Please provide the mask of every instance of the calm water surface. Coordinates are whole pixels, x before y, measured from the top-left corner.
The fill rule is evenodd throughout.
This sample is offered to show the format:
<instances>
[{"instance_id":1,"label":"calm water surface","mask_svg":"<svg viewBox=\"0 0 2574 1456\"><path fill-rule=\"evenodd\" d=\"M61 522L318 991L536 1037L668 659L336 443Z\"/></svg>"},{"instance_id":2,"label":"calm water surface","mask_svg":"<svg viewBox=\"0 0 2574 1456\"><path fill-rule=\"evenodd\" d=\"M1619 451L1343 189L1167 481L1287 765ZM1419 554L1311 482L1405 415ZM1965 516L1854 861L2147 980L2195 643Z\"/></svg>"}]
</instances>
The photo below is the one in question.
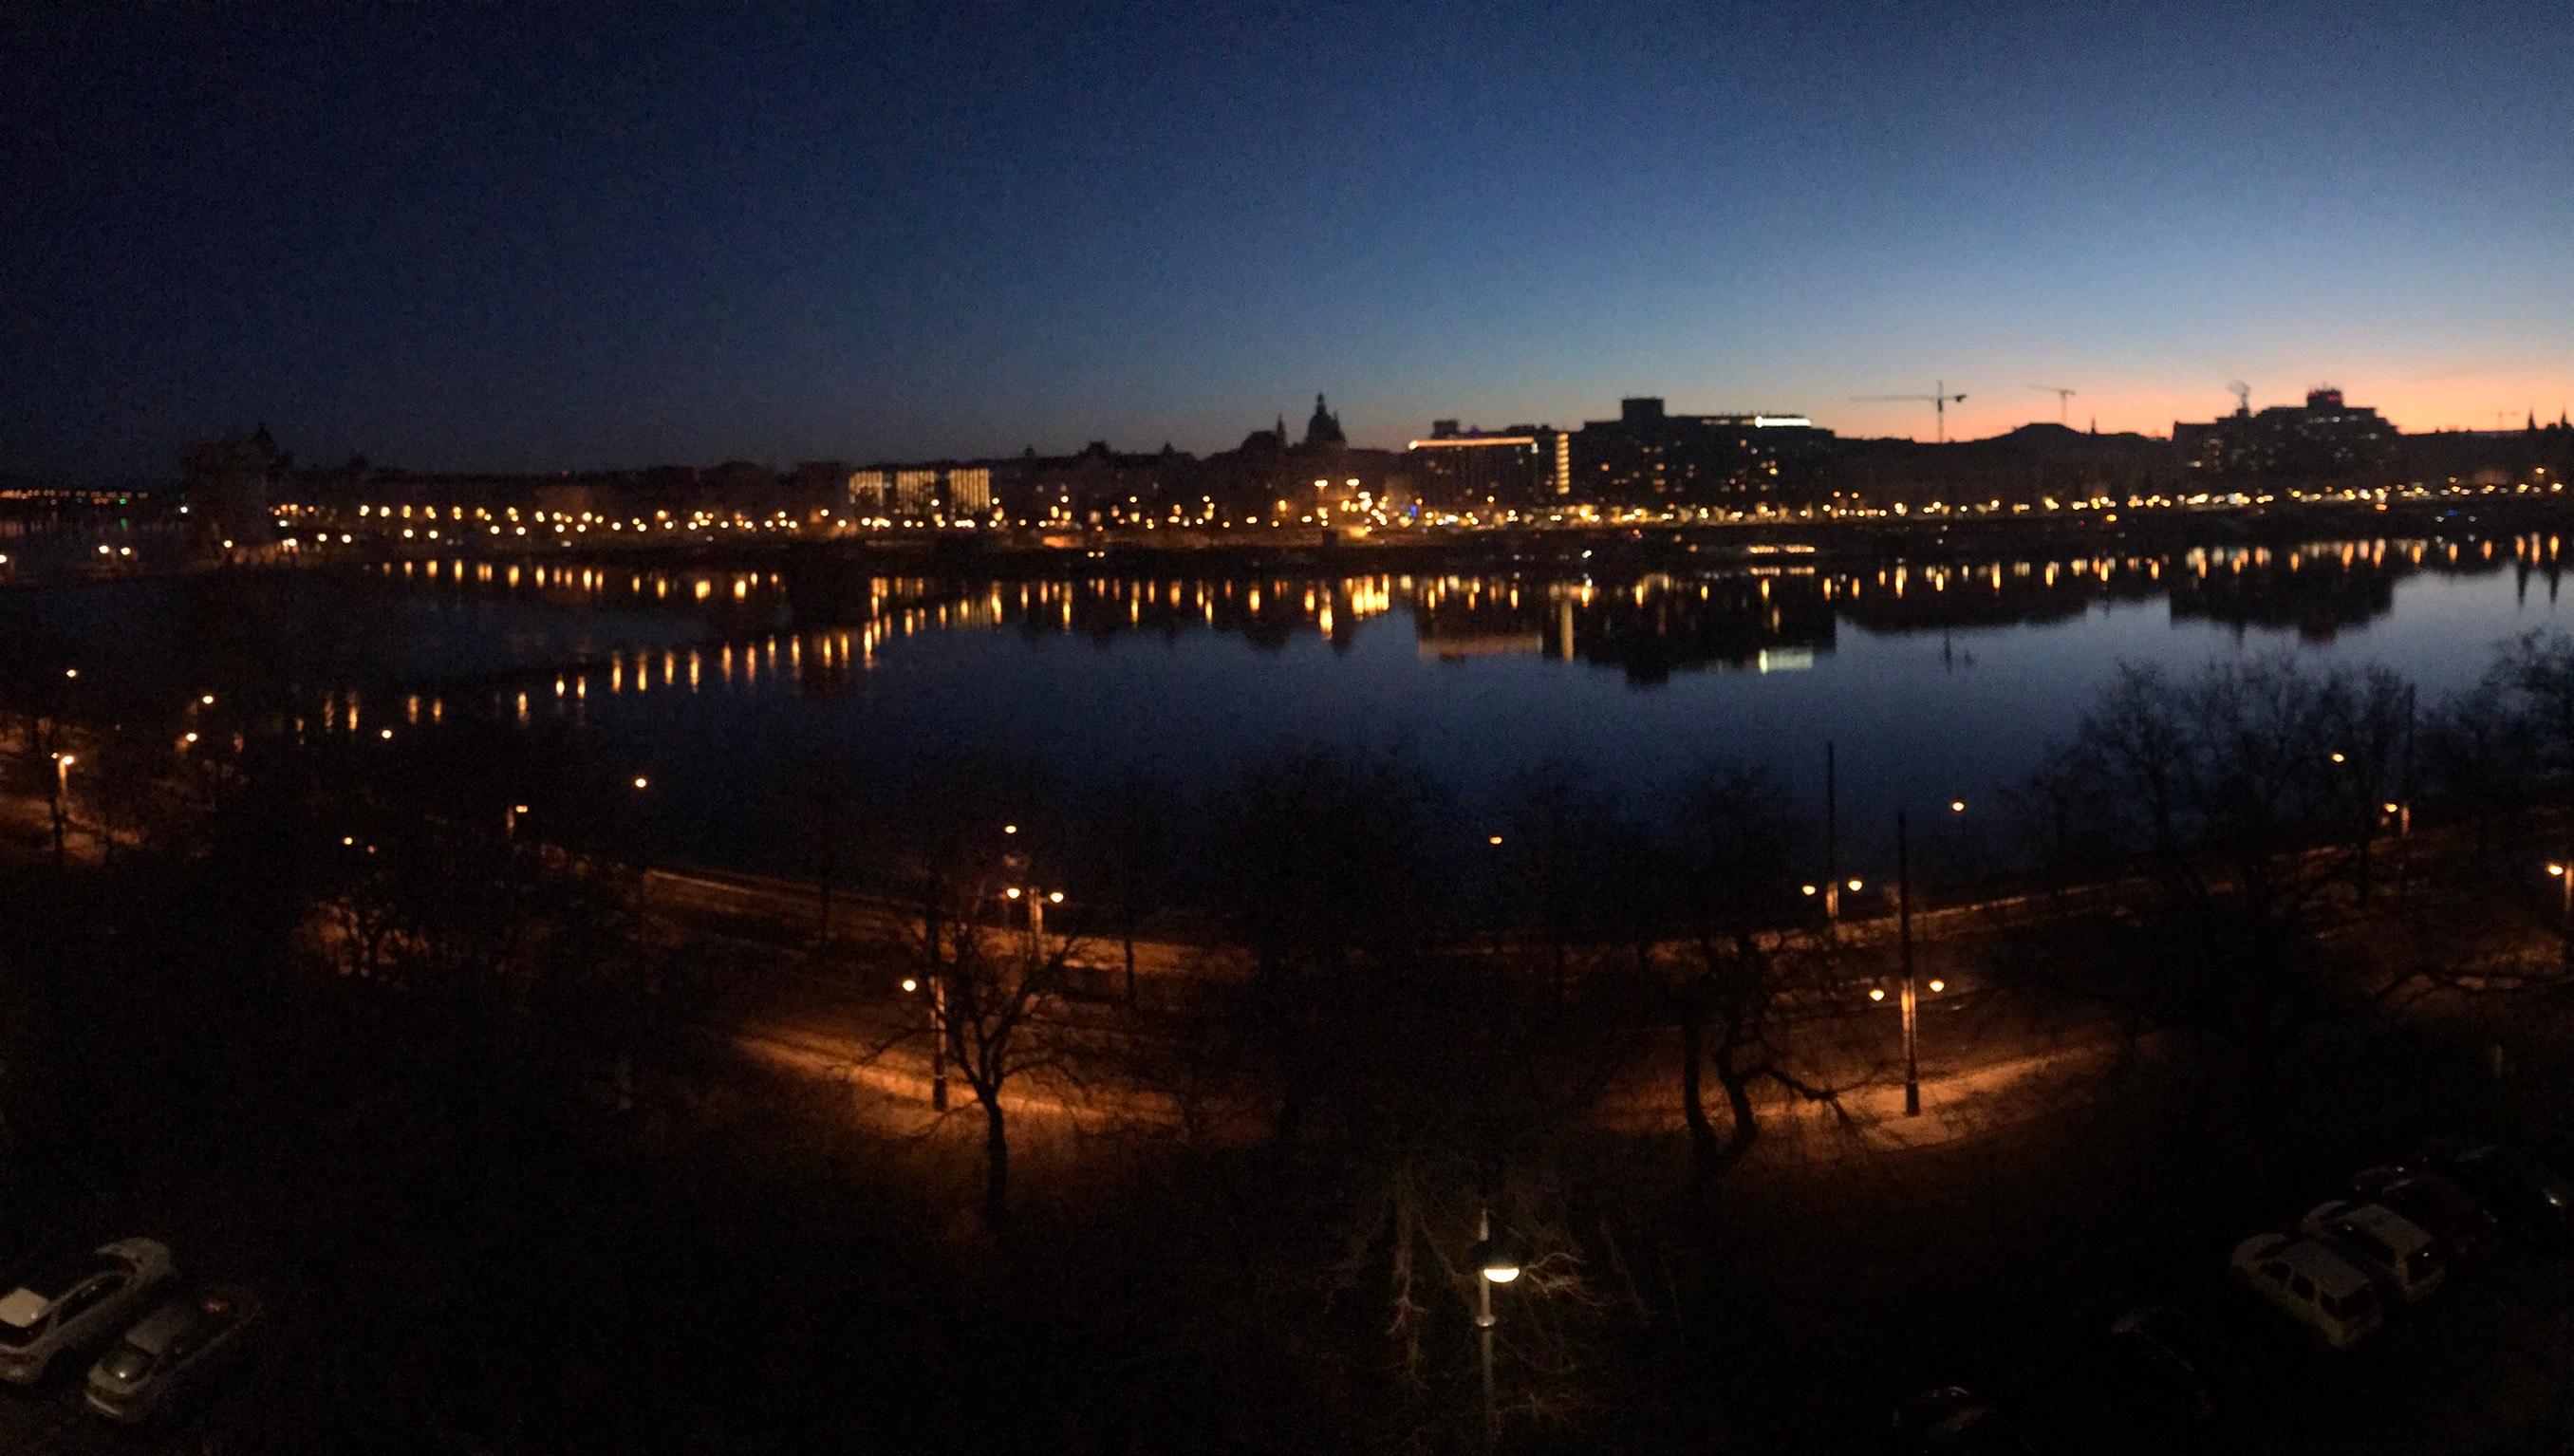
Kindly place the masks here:
<instances>
[{"instance_id":1,"label":"calm water surface","mask_svg":"<svg viewBox=\"0 0 2574 1456\"><path fill-rule=\"evenodd\" d=\"M1184 790L1219 786L1246 765L1309 745L1406 749L1449 782L1474 820L1502 775L1545 758L1571 760L1641 801L1663 793L1704 754L1761 760L1818 802L1824 742L1838 743L1846 831L1861 862L1896 801L1991 803L2079 714L2118 663L2196 664L2285 652L2319 663L2385 663L2436 696L2470 684L2505 637L2562 624L2553 541L2527 537L2465 542L2363 541L2148 557L2028 559L1932 568L1737 567L1621 580L1536 576L989 581L877 577L858 567L649 573L620 567L452 562L205 582L138 582L0 595L0 630L58 638L117 673L177 672L265 631L313 658L309 681L345 688L316 711L367 725L433 719L466 706L531 721L571 717L653 780L657 828L675 851L712 861L785 867L792 806L827 753L888 779L920 753L967 747L1043 761L1068 784L1144 772ZM1987 815L1942 826L1960 839L2000 832Z\"/></svg>"}]
</instances>

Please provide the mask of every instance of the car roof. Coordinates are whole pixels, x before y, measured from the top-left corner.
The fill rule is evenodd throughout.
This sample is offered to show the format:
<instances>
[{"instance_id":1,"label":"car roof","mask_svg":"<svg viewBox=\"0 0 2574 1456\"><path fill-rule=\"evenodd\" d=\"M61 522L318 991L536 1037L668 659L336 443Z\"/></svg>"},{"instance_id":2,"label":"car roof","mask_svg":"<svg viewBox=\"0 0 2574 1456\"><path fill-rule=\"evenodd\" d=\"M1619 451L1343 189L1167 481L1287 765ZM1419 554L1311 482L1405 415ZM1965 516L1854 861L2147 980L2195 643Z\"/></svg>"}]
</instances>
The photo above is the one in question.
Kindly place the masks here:
<instances>
[{"instance_id":1,"label":"car roof","mask_svg":"<svg viewBox=\"0 0 2574 1456\"><path fill-rule=\"evenodd\" d=\"M2285 1261L2295 1272L2304 1274L2327 1294L2341 1294L2368 1287L2364 1274L2325 1246L2311 1239L2298 1239L2265 1255Z\"/></svg>"},{"instance_id":2,"label":"car roof","mask_svg":"<svg viewBox=\"0 0 2574 1456\"><path fill-rule=\"evenodd\" d=\"M2353 1205L2340 1210L2333 1216L2363 1227L2399 1250L2408 1251L2429 1242L2428 1234L2410 1220L2379 1203L2368 1202Z\"/></svg>"},{"instance_id":3,"label":"car roof","mask_svg":"<svg viewBox=\"0 0 2574 1456\"><path fill-rule=\"evenodd\" d=\"M200 1313L195 1300L174 1300L159 1306L127 1332L124 1341L154 1354L162 1352L184 1331L198 1320Z\"/></svg>"}]
</instances>

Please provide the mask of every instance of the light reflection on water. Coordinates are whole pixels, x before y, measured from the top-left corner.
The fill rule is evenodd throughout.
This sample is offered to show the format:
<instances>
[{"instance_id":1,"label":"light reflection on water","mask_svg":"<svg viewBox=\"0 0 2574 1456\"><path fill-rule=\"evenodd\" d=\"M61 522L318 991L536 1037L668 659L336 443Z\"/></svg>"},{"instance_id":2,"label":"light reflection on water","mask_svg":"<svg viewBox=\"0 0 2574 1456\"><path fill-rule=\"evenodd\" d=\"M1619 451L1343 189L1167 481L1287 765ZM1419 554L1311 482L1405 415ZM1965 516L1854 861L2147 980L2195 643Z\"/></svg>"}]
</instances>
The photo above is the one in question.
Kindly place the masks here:
<instances>
[{"instance_id":1,"label":"light reflection on water","mask_svg":"<svg viewBox=\"0 0 2574 1456\"><path fill-rule=\"evenodd\" d=\"M1145 771L1183 788L1216 786L1246 764L1308 744L1407 748L1472 800L1501 774L1541 758L1565 758L1648 800L1703 754L1750 756L1818 796L1822 743L1836 740L1856 859L1899 795L1988 803L2061 733L2120 660L2174 666L2275 651L2398 668L2432 697L2471 682L2500 638L2557 622L2559 539L2542 533L2494 540L2374 541L1845 568L1794 560L1613 578L1524 574L978 579L874 575L830 568L651 571L592 564L422 559L385 565L329 609L362 627L364 668L315 704L319 724L440 723L459 710L577 723L654 775L663 830L683 853L752 865L783 860L781 816L824 753L883 771L926 751L969 748L1045 760L1066 780ZM90 590L84 609L0 603L53 629L122 630L175 610L185 587L140 583ZM302 578L272 578L290 622Z\"/></svg>"}]
</instances>

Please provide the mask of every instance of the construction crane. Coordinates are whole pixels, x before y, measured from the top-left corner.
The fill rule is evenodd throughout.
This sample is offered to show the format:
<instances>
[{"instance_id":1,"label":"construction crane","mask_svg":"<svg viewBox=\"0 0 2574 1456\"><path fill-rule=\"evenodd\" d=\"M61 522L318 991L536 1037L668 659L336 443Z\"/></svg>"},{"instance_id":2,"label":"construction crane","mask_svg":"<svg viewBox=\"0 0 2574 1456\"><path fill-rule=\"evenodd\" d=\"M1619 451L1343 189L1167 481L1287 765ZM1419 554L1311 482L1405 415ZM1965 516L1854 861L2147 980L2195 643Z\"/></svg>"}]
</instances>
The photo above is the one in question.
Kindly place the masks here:
<instances>
[{"instance_id":1,"label":"construction crane","mask_svg":"<svg viewBox=\"0 0 2574 1456\"><path fill-rule=\"evenodd\" d=\"M1928 395L1891 395L1850 397L1853 402L1879 403L1894 402L1929 402L1933 404L1937 419L1937 438L1939 443L1944 443L1944 410L1947 403L1960 403L1967 397L1961 393L1951 394L1945 390L1944 380L1934 384L1934 393Z\"/></svg>"},{"instance_id":2,"label":"construction crane","mask_svg":"<svg viewBox=\"0 0 2574 1456\"><path fill-rule=\"evenodd\" d=\"M2059 398L2059 423L2069 427L2069 401L2077 392L2070 388L2030 385L2029 388L2038 392L2056 394Z\"/></svg>"}]
</instances>

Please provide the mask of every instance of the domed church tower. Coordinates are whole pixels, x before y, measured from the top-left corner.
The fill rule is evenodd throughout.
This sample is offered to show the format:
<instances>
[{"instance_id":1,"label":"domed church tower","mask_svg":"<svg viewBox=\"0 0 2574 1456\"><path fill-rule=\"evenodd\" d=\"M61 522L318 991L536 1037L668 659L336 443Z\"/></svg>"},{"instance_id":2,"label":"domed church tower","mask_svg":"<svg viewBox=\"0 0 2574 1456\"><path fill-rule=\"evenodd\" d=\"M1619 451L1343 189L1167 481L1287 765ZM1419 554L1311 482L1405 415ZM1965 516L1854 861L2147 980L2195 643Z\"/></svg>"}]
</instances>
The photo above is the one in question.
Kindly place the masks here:
<instances>
[{"instance_id":1,"label":"domed church tower","mask_svg":"<svg viewBox=\"0 0 2574 1456\"><path fill-rule=\"evenodd\" d=\"M1329 446L1338 447L1347 445L1346 438L1337 417L1328 411L1324 395L1318 393L1314 411L1307 425L1303 441L1305 447Z\"/></svg>"}]
</instances>

